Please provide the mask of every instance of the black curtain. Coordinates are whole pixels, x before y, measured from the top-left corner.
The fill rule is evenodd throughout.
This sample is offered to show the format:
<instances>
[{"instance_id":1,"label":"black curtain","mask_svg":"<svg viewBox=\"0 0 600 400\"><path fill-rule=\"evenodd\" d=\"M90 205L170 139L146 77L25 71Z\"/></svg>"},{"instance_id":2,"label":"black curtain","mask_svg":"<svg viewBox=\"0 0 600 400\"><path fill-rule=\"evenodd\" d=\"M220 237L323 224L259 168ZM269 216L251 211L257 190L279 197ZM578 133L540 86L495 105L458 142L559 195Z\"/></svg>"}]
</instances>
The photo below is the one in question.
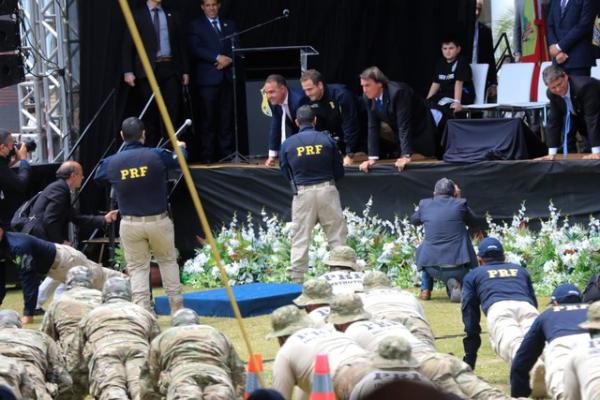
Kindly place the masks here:
<instances>
[{"instance_id":1,"label":"black curtain","mask_svg":"<svg viewBox=\"0 0 600 400\"><path fill-rule=\"evenodd\" d=\"M391 79L407 82L418 92L425 96L431 81L435 62L440 56L440 40L450 36L468 43L467 33L474 22L474 0L263 0L222 0L221 17L235 20L240 30L280 15L283 9L290 9L289 19L279 21L243 36L240 41L243 47L290 45L313 45L321 54L310 60L310 67L318 68L329 82L345 83L358 94L360 93L358 74L367 66L378 65ZM103 101L114 87L116 94L99 117L82 143L79 155L85 171L89 173L113 138L117 138L120 122L125 115L136 115L141 108L140 103L129 98L129 90L124 86L120 69L120 46L126 27L117 0L103 1L81 0L79 4L81 71L80 126L84 127L89 123ZM163 0L164 6L181 12L186 22L202 15L200 0ZM82 208L89 211L105 208L102 198L93 186L82 198ZM145 2L141 0L129 0L132 7L143 6Z\"/></svg>"}]
</instances>

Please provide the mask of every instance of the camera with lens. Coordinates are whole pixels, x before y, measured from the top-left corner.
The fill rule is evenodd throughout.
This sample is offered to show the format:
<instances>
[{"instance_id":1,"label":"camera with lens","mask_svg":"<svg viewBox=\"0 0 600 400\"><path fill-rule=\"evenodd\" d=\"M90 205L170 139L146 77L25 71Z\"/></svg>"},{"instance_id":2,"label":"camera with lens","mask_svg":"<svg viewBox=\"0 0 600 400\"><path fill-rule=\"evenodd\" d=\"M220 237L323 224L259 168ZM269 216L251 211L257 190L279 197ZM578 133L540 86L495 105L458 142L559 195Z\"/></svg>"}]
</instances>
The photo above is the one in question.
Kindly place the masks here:
<instances>
[{"instance_id":1,"label":"camera with lens","mask_svg":"<svg viewBox=\"0 0 600 400\"><path fill-rule=\"evenodd\" d=\"M35 151L37 147L37 143L32 139L25 139L20 142L15 143L13 150L9 153L9 157L13 157L16 153L17 149L21 149L21 146L25 146L27 150L28 154Z\"/></svg>"}]
</instances>

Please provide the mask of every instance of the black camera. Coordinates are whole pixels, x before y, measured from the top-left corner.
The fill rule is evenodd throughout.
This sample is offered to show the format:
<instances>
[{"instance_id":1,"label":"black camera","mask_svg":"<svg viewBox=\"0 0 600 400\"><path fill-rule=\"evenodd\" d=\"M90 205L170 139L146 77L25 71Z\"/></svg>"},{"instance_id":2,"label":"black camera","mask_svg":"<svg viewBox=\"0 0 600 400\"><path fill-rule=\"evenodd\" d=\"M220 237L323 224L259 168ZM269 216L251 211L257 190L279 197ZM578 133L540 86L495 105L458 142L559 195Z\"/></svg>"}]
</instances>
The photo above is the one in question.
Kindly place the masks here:
<instances>
[{"instance_id":1,"label":"black camera","mask_svg":"<svg viewBox=\"0 0 600 400\"><path fill-rule=\"evenodd\" d=\"M15 143L13 150L9 153L9 157L13 157L16 153L17 149L21 149L21 146L26 146L27 152L30 153L35 151L37 147L37 143L32 139L25 139L20 142Z\"/></svg>"}]
</instances>

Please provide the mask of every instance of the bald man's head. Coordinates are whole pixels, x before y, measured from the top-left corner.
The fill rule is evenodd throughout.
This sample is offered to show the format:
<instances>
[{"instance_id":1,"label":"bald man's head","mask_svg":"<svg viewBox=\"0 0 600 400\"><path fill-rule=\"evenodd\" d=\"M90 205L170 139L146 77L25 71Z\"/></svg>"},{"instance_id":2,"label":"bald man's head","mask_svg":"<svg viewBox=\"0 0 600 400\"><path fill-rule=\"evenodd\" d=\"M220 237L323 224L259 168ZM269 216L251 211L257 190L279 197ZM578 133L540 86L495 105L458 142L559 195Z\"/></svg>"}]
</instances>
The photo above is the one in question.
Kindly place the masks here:
<instances>
[{"instance_id":1,"label":"bald man's head","mask_svg":"<svg viewBox=\"0 0 600 400\"><path fill-rule=\"evenodd\" d=\"M63 163L58 169L56 173L57 178L65 180L71 190L80 188L84 177L82 167L77 161L70 160Z\"/></svg>"}]
</instances>

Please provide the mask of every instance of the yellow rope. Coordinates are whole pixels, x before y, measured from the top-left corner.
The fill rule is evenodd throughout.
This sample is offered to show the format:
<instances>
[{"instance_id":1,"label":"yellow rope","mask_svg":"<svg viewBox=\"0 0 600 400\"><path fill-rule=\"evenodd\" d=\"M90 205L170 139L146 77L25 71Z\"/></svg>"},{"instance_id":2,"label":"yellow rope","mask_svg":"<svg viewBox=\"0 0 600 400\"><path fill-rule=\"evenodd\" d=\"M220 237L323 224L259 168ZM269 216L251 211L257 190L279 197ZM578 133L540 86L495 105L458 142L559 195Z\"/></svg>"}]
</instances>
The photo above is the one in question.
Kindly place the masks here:
<instances>
[{"instance_id":1,"label":"yellow rope","mask_svg":"<svg viewBox=\"0 0 600 400\"><path fill-rule=\"evenodd\" d=\"M253 363L256 371L260 371L259 366L255 358L249 338L246 332L239 308L230 286L227 274L223 266L222 261L204 211L202 206L187 163L181 150L177 144L177 139L175 135L175 131L154 73L150 64L147 53L143 44L137 27L134 20L127 0L118 0L145 72L155 97L160 113L179 163L189 192L203 229L220 272L226 291L252 363ZM262 374L257 374L261 386L265 387Z\"/></svg>"}]
</instances>

